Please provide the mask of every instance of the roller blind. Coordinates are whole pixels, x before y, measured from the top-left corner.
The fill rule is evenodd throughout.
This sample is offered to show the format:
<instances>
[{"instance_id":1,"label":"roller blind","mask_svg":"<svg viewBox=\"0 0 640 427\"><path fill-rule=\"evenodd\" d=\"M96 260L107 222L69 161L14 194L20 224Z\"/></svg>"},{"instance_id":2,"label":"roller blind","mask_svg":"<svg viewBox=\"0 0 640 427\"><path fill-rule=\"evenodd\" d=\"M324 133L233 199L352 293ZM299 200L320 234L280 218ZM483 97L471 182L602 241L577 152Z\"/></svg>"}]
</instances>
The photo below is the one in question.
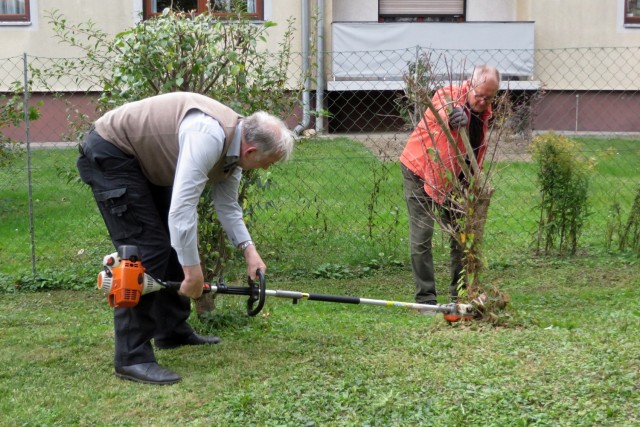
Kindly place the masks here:
<instances>
[{"instance_id":1,"label":"roller blind","mask_svg":"<svg viewBox=\"0 0 640 427\"><path fill-rule=\"evenodd\" d=\"M393 16L402 15L462 15L464 11L464 0L379 0L379 15L391 15Z\"/></svg>"}]
</instances>

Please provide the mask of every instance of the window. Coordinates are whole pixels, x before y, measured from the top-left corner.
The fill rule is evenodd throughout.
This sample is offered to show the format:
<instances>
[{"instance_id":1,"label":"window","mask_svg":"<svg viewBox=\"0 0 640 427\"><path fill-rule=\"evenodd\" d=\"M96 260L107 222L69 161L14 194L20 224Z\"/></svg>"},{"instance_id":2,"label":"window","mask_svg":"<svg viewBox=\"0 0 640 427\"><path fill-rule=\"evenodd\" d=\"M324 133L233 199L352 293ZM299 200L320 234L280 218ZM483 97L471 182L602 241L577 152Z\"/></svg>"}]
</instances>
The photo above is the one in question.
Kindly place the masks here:
<instances>
[{"instance_id":1,"label":"window","mask_svg":"<svg viewBox=\"0 0 640 427\"><path fill-rule=\"evenodd\" d=\"M240 6L242 12L246 14L250 19L263 20L263 0L246 0L242 1L232 0L144 0L144 18L147 19L160 13L166 8L172 7L176 11L201 13L210 11L213 15L225 16L237 11L236 6Z\"/></svg>"},{"instance_id":2,"label":"window","mask_svg":"<svg viewBox=\"0 0 640 427\"><path fill-rule=\"evenodd\" d=\"M0 0L0 20L5 22L9 21L16 22L30 22L30 15L29 0Z\"/></svg>"},{"instance_id":3,"label":"window","mask_svg":"<svg viewBox=\"0 0 640 427\"><path fill-rule=\"evenodd\" d=\"M625 0L625 13L624 24L640 24L640 0Z\"/></svg>"},{"instance_id":4,"label":"window","mask_svg":"<svg viewBox=\"0 0 640 427\"><path fill-rule=\"evenodd\" d=\"M379 18L380 22L453 22L464 21L464 16L465 0L423 0L419 1L411 0L379 0Z\"/></svg>"}]
</instances>

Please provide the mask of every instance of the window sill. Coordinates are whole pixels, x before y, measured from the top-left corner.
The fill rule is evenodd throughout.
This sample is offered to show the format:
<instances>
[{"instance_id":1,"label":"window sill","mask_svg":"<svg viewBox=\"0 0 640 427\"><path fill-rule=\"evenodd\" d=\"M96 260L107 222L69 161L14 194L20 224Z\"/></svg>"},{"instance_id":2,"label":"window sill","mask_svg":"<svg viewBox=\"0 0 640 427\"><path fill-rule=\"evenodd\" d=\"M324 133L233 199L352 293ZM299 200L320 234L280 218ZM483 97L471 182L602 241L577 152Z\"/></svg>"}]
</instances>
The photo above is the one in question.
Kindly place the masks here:
<instances>
[{"instance_id":1,"label":"window sill","mask_svg":"<svg viewBox=\"0 0 640 427\"><path fill-rule=\"evenodd\" d=\"M0 26L29 26L33 24L31 22L17 21L0 21Z\"/></svg>"}]
</instances>

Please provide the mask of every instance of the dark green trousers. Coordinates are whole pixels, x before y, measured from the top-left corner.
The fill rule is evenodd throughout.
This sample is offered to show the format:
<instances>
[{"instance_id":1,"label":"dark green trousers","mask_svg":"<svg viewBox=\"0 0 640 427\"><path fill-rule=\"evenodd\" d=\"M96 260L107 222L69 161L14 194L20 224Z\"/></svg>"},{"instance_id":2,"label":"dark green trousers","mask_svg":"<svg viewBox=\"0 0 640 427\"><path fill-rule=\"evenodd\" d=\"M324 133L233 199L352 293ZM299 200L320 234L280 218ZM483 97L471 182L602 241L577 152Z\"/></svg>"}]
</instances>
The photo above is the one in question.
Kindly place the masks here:
<instances>
[{"instance_id":1,"label":"dark green trousers","mask_svg":"<svg viewBox=\"0 0 640 427\"><path fill-rule=\"evenodd\" d=\"M404 192L408 210L409 222L409 237L411 262L413 275L416 287L415 298L416 303L424 303L436 301L437 294L432 249L432 240L436 215L446 224L455 227L451 211L444 206L439 205L430 198L424 190L424 181L403 165L402 166ZM452 236L450 242L451 272L451 280L449 284L449 293L453 299L458 295L458 285L462 276L464 266L463 261L464 251Z\"/></svg>"}]
</instances>

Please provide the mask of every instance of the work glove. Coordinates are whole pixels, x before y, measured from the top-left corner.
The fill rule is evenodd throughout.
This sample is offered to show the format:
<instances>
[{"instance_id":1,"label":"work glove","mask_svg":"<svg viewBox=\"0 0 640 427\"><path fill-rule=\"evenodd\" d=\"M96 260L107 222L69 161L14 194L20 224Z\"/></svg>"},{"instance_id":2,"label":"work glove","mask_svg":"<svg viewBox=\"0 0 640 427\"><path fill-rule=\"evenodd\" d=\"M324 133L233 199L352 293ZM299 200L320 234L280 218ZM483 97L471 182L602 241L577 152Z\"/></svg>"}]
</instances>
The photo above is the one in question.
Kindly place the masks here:
<instances>
[{"instance_id":1,"label":"work glove","mask_svg":"<svg viewBox=\"0 0 640 427\"><path fill-rule=\"evenodd\" d=\"M466 113L462 107L454 107L449 116L449 124L450 128L456 130L467 126L468 122L468 117Z\"/></svg>"}]
</instances>

